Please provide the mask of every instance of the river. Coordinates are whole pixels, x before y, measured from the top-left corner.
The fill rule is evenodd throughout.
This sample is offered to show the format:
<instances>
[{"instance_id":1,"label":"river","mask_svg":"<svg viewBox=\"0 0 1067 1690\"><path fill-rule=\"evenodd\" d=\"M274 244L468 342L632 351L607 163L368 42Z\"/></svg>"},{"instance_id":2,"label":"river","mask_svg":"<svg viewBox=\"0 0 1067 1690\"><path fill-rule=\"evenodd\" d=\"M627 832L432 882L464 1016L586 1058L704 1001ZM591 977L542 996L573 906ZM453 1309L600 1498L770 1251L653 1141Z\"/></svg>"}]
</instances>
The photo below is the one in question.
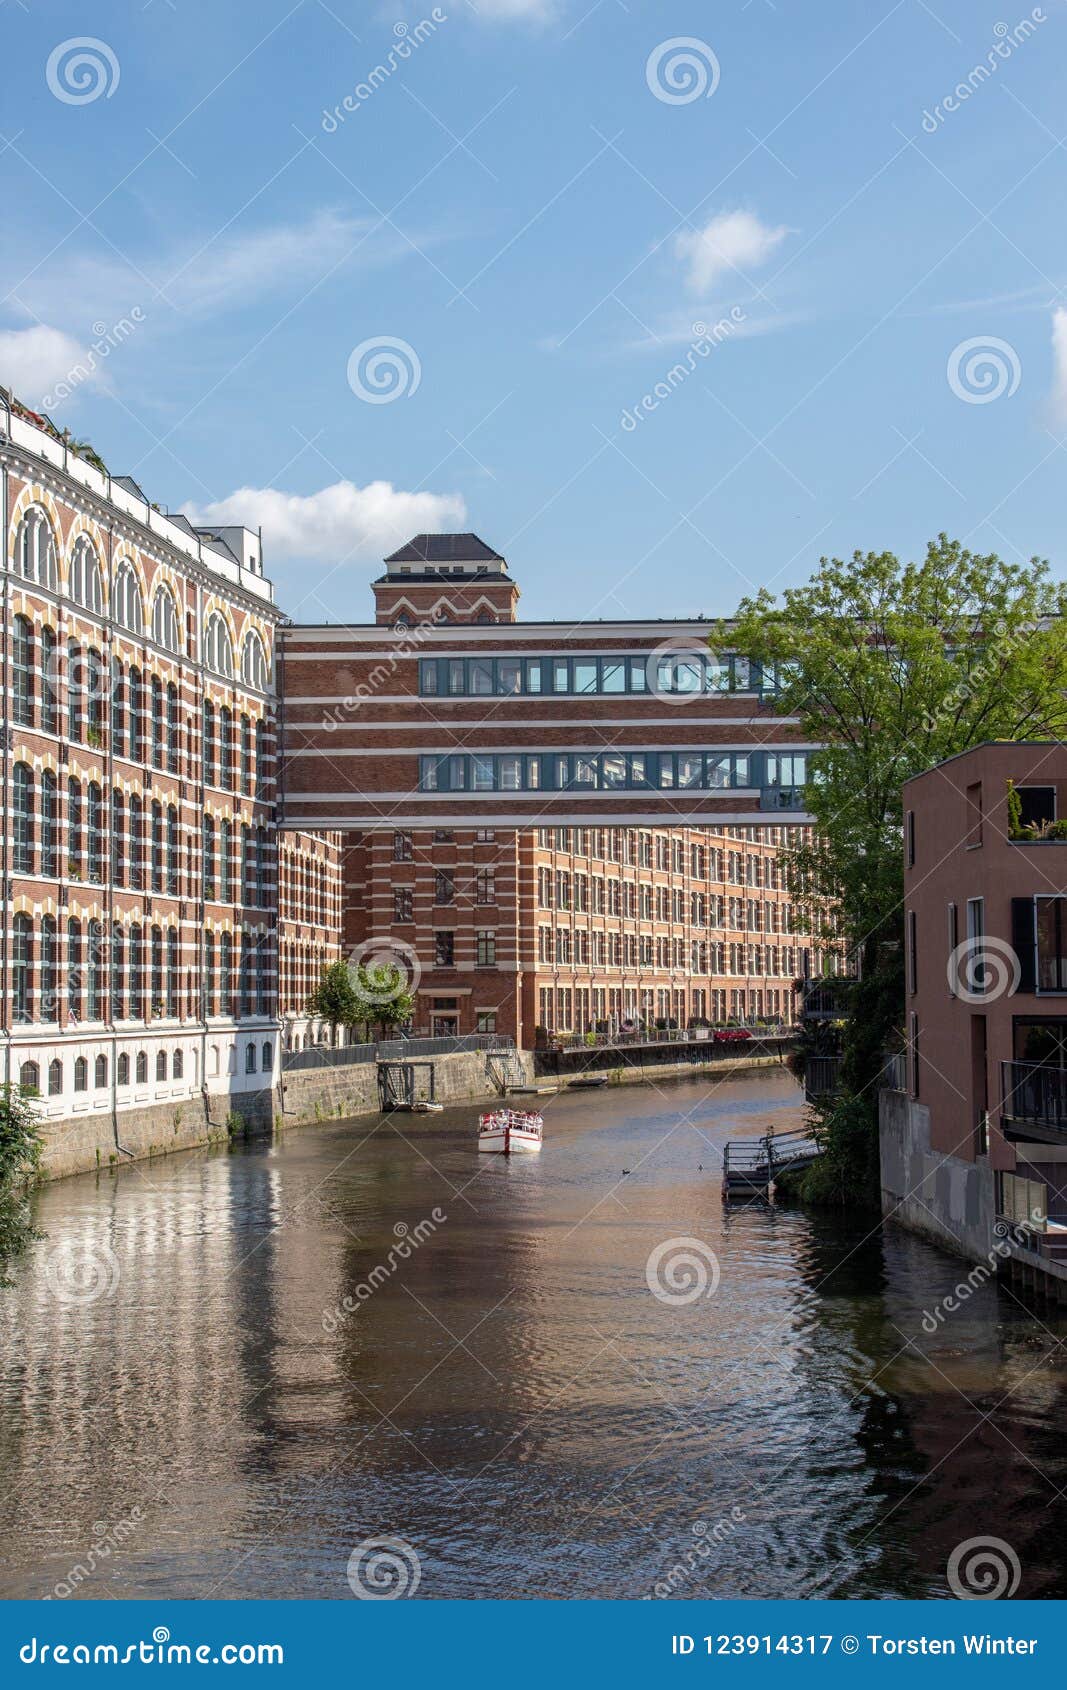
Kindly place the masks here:
<instances>
[{"instance_id":1,"label":"river","mask_svg":"<svg viewBox=\"0 0 1067 1690\"><path fill-rule=\"evenodd\" d=\"M981 1283L952 1312L942 1305L968 1270L915 1238L872 1222L751 1204L723 1211L718 1172L725 1139L800 1124L799 1094L783 1071L544 1097L547 1142L538 1157L478 1157L474 1108L293 1130L274 1141L194 1152L56 1183L40 1193L37 1221L46 1234L0 1296L2 1596L350 1598L349 1559L368 1538L399 1539L397 1579L420 1597L943 1597L952 1549L980 1534L1003 1538L1020 1560L1020 1596L1065 1597L1065 1317L1029 1311L1001 1286Z\"/></svg>"}]
</instances>

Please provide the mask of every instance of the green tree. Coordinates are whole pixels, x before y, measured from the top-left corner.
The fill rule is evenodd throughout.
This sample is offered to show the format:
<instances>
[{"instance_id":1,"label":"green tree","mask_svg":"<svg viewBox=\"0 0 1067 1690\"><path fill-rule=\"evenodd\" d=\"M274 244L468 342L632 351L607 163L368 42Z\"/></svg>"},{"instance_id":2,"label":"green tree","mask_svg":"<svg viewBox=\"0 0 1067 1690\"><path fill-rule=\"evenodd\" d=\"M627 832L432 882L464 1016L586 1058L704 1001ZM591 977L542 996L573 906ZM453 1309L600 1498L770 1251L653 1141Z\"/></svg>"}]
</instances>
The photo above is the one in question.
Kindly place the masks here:
<instances>
[{"instance_id":1,"label":"green tree","mask_svg":"<svg viewBox=\"0 0 1067 1690\"><path fill-rule=\"evenodd\" d=\"M308 1000L307 1013L327 1022L335 1034L338 1026L349 1026L358 1022L360 1004L349 965L341 959L325 967Z\"/></svg>"},{"instance_id":2,"label":"green tree","mask_svg":"<svg viewBox=\"0 0 1067 1690\"><path fill-rule=\"evenodd\" d=\"M711 643L746 654L777 677L781 713L798 717L801 735L826 748L810 756L806 804L816 823L811 843L788 854L787 868L802 919L816 938L840 934L860 971L841 1038L842 1097L819 1111L830 1150L805 1183L806 1195L847 1202L877 1199L877 1089L883 1053L901 1045L903 1010L903 918L902 783L938 762L984 741L1067 737L1067 592L1039 559L1022 566L975 554L941 534L919 563L903 563L890 553L855 553L849 562L824 558L809 585L784 591L779 602L765 590L741 603L735 621L718 629Z\"/></svg>"},{"instance_id":3,"label":"green tree","mask_svg":"<svg viewBox=\"0 0 1067 1690\"><path fill-rule=\"evenodd\" d=\"M356 971L354 990L360 1009L355 1019L362 1024L376 1026L382 1036L409 1022L414 1012L416 998L407 988L407 976L398 965L386 961L370 966L360 965Z\"/></svg>"},{"instance_id":4,"label":"green tree","mask_svg":"<svg viewBox=\"0 0 1067 1690\"><path fill-rule=\"evenodd\" d=\"M32 1100L36 1093L11 1084L0 1087L0 1287L12 1284L7 1271L10 1262L27 1248L28 1244L40 1235L31 1223L28 1192L40 1175L41 1145L37 1114Z\"/></svg>"}]
</instances>

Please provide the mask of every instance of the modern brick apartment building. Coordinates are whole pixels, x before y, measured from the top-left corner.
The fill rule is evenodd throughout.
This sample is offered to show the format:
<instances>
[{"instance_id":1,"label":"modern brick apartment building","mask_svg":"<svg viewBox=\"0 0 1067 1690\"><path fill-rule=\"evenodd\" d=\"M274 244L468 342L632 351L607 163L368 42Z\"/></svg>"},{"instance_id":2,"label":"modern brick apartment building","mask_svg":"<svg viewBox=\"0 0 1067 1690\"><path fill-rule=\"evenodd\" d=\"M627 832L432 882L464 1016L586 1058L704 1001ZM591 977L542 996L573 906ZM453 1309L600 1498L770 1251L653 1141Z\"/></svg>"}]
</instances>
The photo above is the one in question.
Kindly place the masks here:
<instances>
[{"instance_id":1,"label":"modern brick apartment building","mask_svg":"<svg viewBox=\"0 0 1067 1690\"><path fill-rule=\"evenodd\" d=\"M279 871L274 653L278 614L263 570L259 536L243 528L194 529L184 517L162 515L136 483L71 450L43 419L6 400L0 407L0 461L4 541L2 665L5 706L0 770L4 817L0 1079L36 1086L45 1118L116 1121L120 1113L207 1096L240 1103L271 1089L278 1072L279 1007L302 1013L312 941L317 959L337 952L339 842L286 836Z\"/></svg>"},{"instance_id":2,"label":"modern brick apartment building","mask_svg":"<svg viewBox=\"0 0 1067 1690\"><path fill-rule=\"evenodd\" d=\"M781 881L778 850L797 823L709 828L682 825L633 825L642 800L620 783L620 826L580 825L584 798L579 757L563 804L577 824L511 828L383 826L346 836L345 948L356 957L396 956L416 988L416 1031L440 1034L499 1031L530 1047L540 1029L550 1032L618 1031L627 1025L793 1016L795 978L821 969L823 957L794 932L792 905ZM474 535L418 535L386 561L386 573L375 582L376 625L390 624L403 657L367 680L378 709L372 718L353 700L353 739L376 748L392 737L387 698L415 682L429 722L439 700L537 695L537 714L561 709L560 696L586 684L601 691L589 704L609 705L605 723L641 706L666 745L706 730L649 693L647 655L619 661L548 658L438 655L426 644L425 631L478 626L479 632L515 622L518 593L503 558ZM447 717L456 761L485 761L467 750L507 736L492 714L484 731ZM287 694L306 737L314 720L301 656L288 657ZM748 692L749 676L736 664L711 706L720 712L719 738L737 729L729 695ZM658 755L661 792L690 779L685 756L666 750ZM549 624L526 628L515 629L534 650L554 643ZM583 632L588 644L617 645L621 630L594 625ZM337 782L359 764L331 757L332 738L324 755ZM589 781L607 780L619 757L609 750ZM411 806L431 817L432 799L413 797ZM695 629L686 637L698 652L707 638ZM294 630L291 646L302 653L304 630ZM603 696L617 681L624 689L614 701ZM723 766L749 759L728 752ZM767 809L782 810L777 790ZM760 790L745 793L759 808Z\"/></svg>"},{"instance_id":3,"label":"modern brick apartment building","mask_svg":"<svg viewBox=\"0 0 1067 1690\"><path fill-rule=\"evenodd\" d=\"M1059 1259L1067 1247L1067 845L1056 819L1067 817L1067 744L992 743L979 746L928 771L905 785L906 1062L897 1088L882 1093L883 1199L888 1212L979 1260L995 1247L997 1218L1031 1225L1043 1255ZM1018 793L1014 823L1008 788Z\"/></svg>"}]
</instances>

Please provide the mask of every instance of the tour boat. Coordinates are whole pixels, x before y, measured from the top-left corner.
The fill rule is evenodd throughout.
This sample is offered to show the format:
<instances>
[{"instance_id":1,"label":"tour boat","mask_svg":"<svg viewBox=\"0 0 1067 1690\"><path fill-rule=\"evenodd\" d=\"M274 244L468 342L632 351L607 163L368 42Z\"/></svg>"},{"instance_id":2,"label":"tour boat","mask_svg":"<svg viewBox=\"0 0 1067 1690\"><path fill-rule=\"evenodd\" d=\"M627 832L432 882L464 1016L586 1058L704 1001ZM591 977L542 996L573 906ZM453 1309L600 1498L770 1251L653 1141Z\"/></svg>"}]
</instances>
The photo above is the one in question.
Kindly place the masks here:
<instances>
[{"instance_id":1,"label":"tour boat","mask_svg":"<svg viewBox=\"0 0 1067 1690\"><path fill-rule=\"evenodd\" d=\"M478 1151L503 1153L540 1151L542 1145L543 1129L542 1114L508 1109L501 1109L480 1116Z\"/></svg>"}]
</instances>

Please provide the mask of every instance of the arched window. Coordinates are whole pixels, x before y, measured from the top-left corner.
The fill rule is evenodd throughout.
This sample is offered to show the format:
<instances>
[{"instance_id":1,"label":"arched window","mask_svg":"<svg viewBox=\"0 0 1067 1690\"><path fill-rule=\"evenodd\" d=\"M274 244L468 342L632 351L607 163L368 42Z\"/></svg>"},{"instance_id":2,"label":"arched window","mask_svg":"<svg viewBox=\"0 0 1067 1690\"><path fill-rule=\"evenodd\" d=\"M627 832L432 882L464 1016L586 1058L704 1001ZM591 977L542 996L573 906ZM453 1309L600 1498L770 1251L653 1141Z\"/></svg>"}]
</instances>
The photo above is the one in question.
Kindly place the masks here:
<instances>
[{"instance_id":1,"label":"arched window","mask_svg":"<svg viewBox=\"0 0 1067 1690\"><path fill-rule=\"evenodd\" d=\"M108 1063L106 1055L100 1054L95 1058L94 1089L102 1089L107 1086L108 1078Z\"/></svg>"},{"instance_id":2,"label":"arched window","mask_svg":"<svg viewBox=\"0 0 1067 1690\"><path fill-rule=\"evenodd\" d=\"M155 642L166 650L177 653L180 649L180 628L177 609L172 593L165 585L157 588L153 603L152 620L152 636Z\"/></svg>"},{"instance_id":3,"label":"arched window","mask_svg":"<svg viewBox=\"0 0 1067 1690\"><path fill-rule=\"evenodd\" d=\"M204 661L207 667L222 676L232 679L234 675L233 647L229 631L225 621L220 613L214 611L208 620L204 641Z\"/></svg>"},{"instance_id":4,"label":"arched window","mask_svg":"<svg viewBox=\"0 0 1067 1690\"><path fill-rule=\"evenodd\" d=\"M15 914L12 924L12 1005L13 1021L23 1023L31 1020L31 1006L33 951L33 934L31 917L25 913Z\"/></svg>"},{"instance_id":5,"label":"arched window","mask_svg":"<svg viewBox=\"0 0 1067 1690\"><path fill-rule=\"evenodd\" d=\"M183 1077L184 1068L183 1059L183 1054L181 1050L175 1050L172 1059L172 1076L175 1080Z\"/></svg>"},{"instance_id":6,"label":"arched window","mask_svg":"<svg viewBox=\"0 0 1067 1690\"><path fill-rule=\"evenodd\" d=\"M256 829L255 894L256 903L261 907L269 907L268 829L261 825Z\"/></svg>"},{"instance_id":7,"label":"arched window","mask_svg":"<svg viewBox=\"0 0 1067 1690\"><path fill-rule=\"evenodd\" d=\"M164 725L163 686L158 676L153 676L151 680L151 760L154 766L162 768L164 763Z\"/></svg>"},{"instance_id":8,"label":"arched window","mask_svg":"<svg viewBox=\"0 0 1067 1690\"><path fill-rule=\"evenodd\" d=\"M129 698L128 755L131 760L140 761L142 757L142 747L144 738L143 727L144 693L140 670L131 667L129 681Z\"/></svg>"},{"instance_id":9,"label":"arched window","mask_svg":"<svg viewBox=\"0 0 1067 1690\"><path fill-rule=\"evenodd\" d=\"M142 928L135 923L130 929L129 950L128 1009L130 1019L144 1019L143 990L143 973Z\"/></svg>"},{"instance_id":10,"label":"arched window","mask_svg":"<svg viewBox=\"0 0 1067 1690\"><path fill-rule=\"evenodd\" d=\"M41 727L44 732L56 733L58 715L57 706L59 681L56 634L52 628L45 626L41 635L41 664L42 678L41 701Z\"/></svg>"},{"instance_id":11,"label":"arched window","mask_svg":"<svg viewBox=\"0 0 1067 1690\"><path fill-rule=\"evenodd\" d=\"M87 653L84 686L87 726L87 744L99 749L102 745L104 684L102 659L99 652L91 648Z\"/></svg>"},{"instance_id":12,"label":"arched window","mask_svg":"<svg viewBox=\"0 0 1067 1690\"><path fill-rule=\"evenodd\" d=\"M58 955L56 919L50 915L44 915L41 924L41 994L38 1017L45 1022L57 1022L59 1017L58 992Z\"/></svg>"},{"instance_id":13,"label":"arched window","mask_svg":"<svg viewBox=\"0 0 1067 1690\"><path fill-rule=\"evenodd\" d=\"M127 854L125 832L125 808L123 796L118 790L113 789L111 797L110 838L110 878L113 884L120 887L125 884Z\"/></svg>"},{"instance_id":14,"label":"arched window","mask_svg":"<svg viewBox=\"0 0 1067 1690\"><path fill-rule=\"evenodd\" d=\"M251 759L252 755L251 736L251 725L247 715L241 714L239 732L240 788L242 795L251 795Z\"/></svg>"},{"instance_id":15,"label":"arched window","mask_svg":"<svg viewBox=\"0 0 1067 1690\"><path fill-rule=\"evenodd\" d=\"M22 576L53 592L58 591L58 577L55 540L49 520L44 510L39 507L31 507L22 520L16 537L15 554L15 568Z\"/></svg>"},{"instance_id":16,"label":"arched window","mask_svg":"<svg viewBox=\"0 0 1067 1690\"><path fill-rule=\"evenodd\" d=\"M210 1048L210 1072L212 1076L216 1076L220 1073L219 1052L219 1046L213 1044Z\"/></svg>"},{"instance_id":17,"label":"arched window","mask_svg":"<svg viewBox=\"0 0 1067 1690\"><path fill-rule=\"evenodd\" d=\"M177 808L171 804L167 810L166 849L166 891L172 896L177 896L179 892L179 833Z\"/></svg>"},{"instance_id":18,"label":"arched window","mask_svg":"<svg viewBox=\"0 0 1067 1690\"><path fill-rule=\"evenodd\" d=\"M256 1013L262 1017L270 1013L270 942L269 935L259 935L255 943L255 953L254 972L256 992Z\"/></svg>"},{"instance_id":19,"label":"arched window","mask_svg":"<svg viewBox=\"0 0 1067 1690\"><path fill-rule=\"evenodd\" d=\"M233 748L232 713L227 706L221 706L219 713L219 760L220 766L219 783L227 791L233 791Z\"/></svg>"},{"instance_id":20,"label":"arched window","mask_svg":"<svg viewBox=\"0 0 1067 1690\"><path fill-rule=\"evenodd\" d=\"M124 996L127 984L125 968L125 939L121 926L117 925L113 928L111 943L110 992L111 1000L111 1017L114 1022L124 1019L125 1011L125 1001Z\"/></svg>"},{"instance_id":21,"label":"arched window","mask_svg":"<svg viewBox=\"0 0 1067 1690\"><path fill-rule=\"evenodd\" d=\"M220 1012L225 1015L233 1015L233 936L228 932L223 932L220 942Z\"/></svg>"},{"instance_id":22,"label":"arched window","mask_svg":"<svg viewBox=\"0 0 1067 1690\"><path fill-rule=\"evenodd\" d=\"M84 1091L88 1089L88 1063L86 1057L78 1057L75 1062L74 1073L74 1091Z\"/></svg>"},{"instance_id":23,"label":"arched window","mask_svg":"<svg viewBox=\"0 0 1067 1690\"><path fill-rule=\"evenodd\" d=\"M242 647L241 678L244 684L260 692L266 692L268 684L268 668L263 642L257 631L253 629L246 633Z\"/></svg>"},{"instance_id":24,"label":"arched window","mask_svg":"<svg viewBox=\"0 0 1067 1690\"><path fill-rule=\"evenodd\" d=\"M142 889L144 882L144 835L143 802L139 794L132 794L130 799L129 822L128 859L130 886L135 889Z\"/></svg>"},{"instance_id":25,"label":"arched window","mask_svg":"<svg viewBox=\"0 0 1067 1690\"><path fill-rule=\"evenodd\" d=\"M96 552L89 538L83 534L75 540L70 559L68 588L70 597L75 603L97 615L102 614L104 606L102 577Z\"/></svg>"},{"instance_id":26,"label":"arched window","mask_svg":"<svg viewBox=\"0 0 1067 1690\"><path fill-rule=\"evenodd\" d=\"M252 1074L256 1072L256 1047L254 1042L248 1042L246 1046L245 1059L245 1073Z\"/></svg>"},{"instance_id":27,"label":"arched window","mask_svg":"<svg viewBox=\"0 0 1067 1690\"><path fill-rule=\"evenodd\" d=\"M268 1073L272 1070L273 1062L273 1047L271 1041L263 1042L261 1056L261 1065L264 1072Z\"/></svg>"},{"instance_id":28,"label":"arched window","mask_svg":"<svg viewBox=\"0 0 1067 1690\"><path fill-rule=\"evenodd\" d=\"M219 900L224 903L232 903L232 823L224 817L220 824L220 873Z\"/></svg>"},{"instance_id":29,"label":"arched window","mask_svg":"<svg viewBox=\"0 0 1067 1690\"><path fill-rule=\"evenodd\" d=\"M67 835L68 873L71 878L80 879L82 874L83 828L82 797L80 782L72 777L68 777Z\"/></svg>"},{"instance_id":30,"label":"arched window","mask_svg":"<svg viewBox=\"0 0 1067 1690\"><path fill-rule=\"evenodd\" d=\"M21 1091L39 1094L40 1072L38 1064L31 1060L21 1064L19 1072L19 1083Z\"/></svg>"},{"instance_id":31,"label":"arched window","mask_svg":"<svg viewBox=\"0 0 1067 1690\"><path fill-rule=\"evenodd\" d=\"M116 754L122 756L127 742L127 706L124 668L120 660L113 656L111 660L111 720L112 740Z\"/></svg>"},{"instance_id":32,"label":"arched window","mask_svg":"<svg viewBox=\"0 0 1067 1690\"><path fill-rule=\"evenodd\" d=\"M165 1081L167 1077L167 1057L165 1051L161 1050L157 1053L156 1064L156 1081Z\"/></svg>"},{"instance_id":33,"label":"arched window","mask_svg":"<svg viewBox=\"0 0 1067 1690\"><path fill-rule=\"evenodd\" d=\"M67 923L68 995L68 1016L70 1021L75 1023L81 1019L83 971L81 923L77 919L69 918Z\"/></svg>"},{"instance_id":34,"label":"arched window","mask_svg":"<svg viewBox=\"0 0 1067 1690\"><path fill-rule=\"evenodd\" d=\"M128 562L123 561L117 568L114 586L114 616L117 623L132 633L139 636L143 633L143 603L139 585L135 571Z\"/></svg>"},{"instance_id":35,"label":"arched window","mask_svg":"<svg viewBox=\"0 0 1067 1690\"><path fill-rule=\"evenodd\" d=\"M90 882L97 883L102 882L102 829L103 825L102 812L102 793L98 782L89 782L87 789L86 819L87 823L87 874Z\"/></svg>"},{"instance_id":36,"label":"arched window","mask_svg":"<svg viewBox=\"0 0 1067 1690\"><path fill-rule=\"evenodd\" d=\"M203 1004L202 1013L205 1018L213 1016L216 1011L215 946L214 936L210 933L204 933L204 954L202 980L202 994Z\"/></svg>"},{"instance_id":37,"label":"arched window","mask_svg":"<svg viewBox=\"0 0 1067 1690\"><path fill-rule=\"evenodd\" d=\"M135 1065L135 1075L136 1083L141 1084L147 1083L148 1077L148 1059L146 1051L141 1051L137 1053Z\"/></svg>"},{"instance_id":38,"label":"arched window","mask_svg":"<svg viewBox=\"0 0 1067 1690\"><path fill-rule=\"evenodd\" d=\"M48 1073L48 1095L53 1096L61 1094L63 1083L63 1072L61 1060L55 1057L49 1064Z\"/></svg>"},{"instance_id":39,"label":"arched window","mask_svg":"<svg viewBox=\"0 0 1067 1690\"><path fill-rule=\"evenodd\" d=\"M214 818L205 813L202 824L202 859L201 868L204 898L214 901L216 892L216 833Z\"/></svg>"},{"instance_id":40,"label":"arched window","mask_svg":"<svg viewBox=\"0 0 1067 1690\"><path fill-rule=\"evenodd\" d=\"M76 642L70 641L67 648L68 738L75 743L81 742L82 732L82 698L85 681L83 670L84 658L80 648Z\"/></svg>"},{"instance_id":41,"label":"arched window","mask_svg":"<svg viewBox=\"0 0 1067 1690\"><path fill-rule=\"evenodd\" d=\"M101 1019L103 1008L103 986L105 955L105 942L102 924L97 920L90 920L88 924L87 1014L87 1019L92 1022Z\"/></svg>"},{"instance_id":42,"label":"arched window","mask_svg":"<svg viewBox=\"0 0 1067 1690\"><path fill-rule=\"evenodd\" d=\"M211 702L205 698L203 703L202 722L202 756L203 778L206 785L215 785L215 711Z\"/></svg>"},{"instance_id":43,"label":"arched window","mask_svg":"<svg viewBox=\"0 0 1067 1690\"><path fill-rule=\"evenodd\" d=\"M247 906L253 902L253 852L251 831L247 824L242 824L241 833L241 902Z\"/></svg>"},{"instance_id":44,"label":"arched window","mask_svg":"<svg viewBox=\"0 0 1067 1690\"><path fill-rule=\"evenodd\" d=\"M130 1071L129 1055L124 1052L118 1056L116 1064L116 1085L122 1087L129 1085Z\"/></svg>"},{"instance_id":45,"label":"arched window","mask_svg":"<svg viewBox=\"0 0 1067 1690\"><path fill-rule=\"evenodd\" d=\"M151 928L151 1011L153 1015L161 1015L164 1009L163 996L163 948L162 931L157 925Z\"/></svg>"},{"instance_id":46,"label":"arched window","mask_svg":"<svg viewBox=\"0 0 1067 1690\"><path fill-rule=\"evenodd\" d=\"M151 848L150 881L152 891L160 893L163 889L163 815L161 803L154 799L151 809Z\"/></svg>"},{"instance_id":47,"label":"arched window","mask_svg":"<svg viewBox=\"0 0 1067 1690\"><path fill-rule=\"evenodd\" d=\"M172 682L167 685L167 768L170 773L175 774L180 773L180 736L177 686Z\"/></svg>"},{"instance_id":48,"label":"arched window","mask_svg":"<svg viewBox=\"0 0 1067 1690\"><path fill-rule=\"evenodd\" d=\"M25 762L15 763L13 774L13 867L16 873L31 874L33 870L34 828L33 772Z\"/></svg>"},{"instance_id":49,"label":"arched window","mask_svg":"<svg viewBox=\"0 0 1067 1690\"><path fill-rule=\"evenodd\" d=\"M266 723L261 719L255 723L255 795L260 798L265 797L268 778Z\"/></svg>"},{"instance_id":50,"label":"arched window","mask_svg":"<svg viewBox=\"0 0 1067 1690\"><path fill-rule=\"evenodd\" d=\"M35 679L34 674L34 645L32 624L26 616L19 614L14 617L12 639L12 713L14 721L21 725L32 726L34 722Z\"/></svg>"},{"instance_id":51,"label":"arched window","mask_svg":"<svg viewBox=\"0 0 1067 1690\"><path fill-rule=\"evenodd\" d=\"M179 950L178 931L171 927L168 931L167 942L166 1012L169 1017L177 1017L179 1013Z\"/></svg>"}]
</instances>

